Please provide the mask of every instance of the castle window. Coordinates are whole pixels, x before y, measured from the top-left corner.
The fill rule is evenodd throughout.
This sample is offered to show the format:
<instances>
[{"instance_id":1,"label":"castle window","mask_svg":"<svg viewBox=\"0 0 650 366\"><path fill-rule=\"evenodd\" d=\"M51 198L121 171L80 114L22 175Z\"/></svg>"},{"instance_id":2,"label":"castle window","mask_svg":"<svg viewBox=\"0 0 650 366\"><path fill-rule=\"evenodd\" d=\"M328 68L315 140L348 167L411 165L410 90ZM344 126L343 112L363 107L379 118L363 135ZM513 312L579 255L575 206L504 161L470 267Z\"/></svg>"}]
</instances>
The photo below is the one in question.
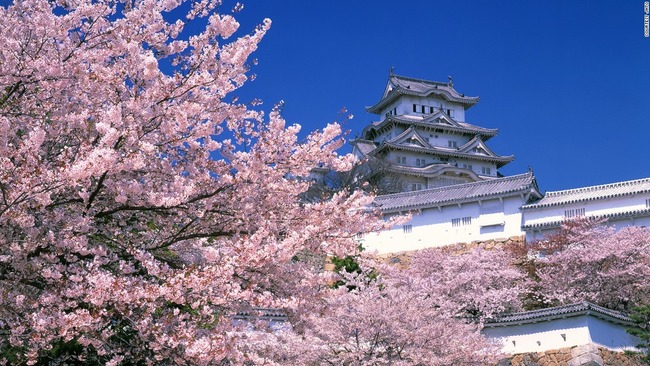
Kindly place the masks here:
<instances>
[{"instance_id":1,"label":"castle window","mask_svg":"<svg viewBox=\"0 0 650 366\"><path fill-rule=\"evenodd\" d=\"M414 113L417 112L417 105L415 104L413 104L413 111Z\"/></svg>"},{"instance_id":2,"label":"castle window","mask_svg":"<svg viewBox=\"0 0 650 366\"><path fill-rule=\"evenodd\" d=\"M650 199L646 199L645 204L646 202L646 208L650 208Z\"/></svg>"},{"instance_id":3,"label":"castle window","mask_svg":"<svg viewBox=\"0 0 650 366\"><path fill-rule=\"evenodd\" d=\"M424 115L425 111L425 107L423 104L421 107L421 113L423 113Z\"/></svg>"},{"instance_id":4,"label":"castle window","mask_svg":"<svg viewBox=\"0 0 650 366\"><path fill-rule=\"evenodd\" d=\"M431 109L429 109L429 113L432 114L434 113L434 107L430 106L432 107L428 107Z\"/></svg>"},{"instance_id":5,"label":"castle window","mask_svg":"<svg viewBox=\"0 0 650 366\"><path fill-rule=\"evenodd\" d=\"M463 163L463 168L467 169L472 170L472 165L464 164Z\"/></svg>"},{"instance_id":6,"label":"castle window","mask_svg":"<svg viewBox=\"0 0 650 366\"><path fill-rule=\"evenodd\" d=\"M421 167L425 166L425 159L416 159L416 166Z\"/></svg>"},{"instance_id":7,"label":"castle window","mask_svg":"<svg viewBox=\"0 0 650 366\"><path fill-rule=\"evenodd\" d=\"M448 147L451 148L457 148L457 142L455 141L450 141L452 140L448 141Z\"/></svg>"},{"instance_id":8,"label":"castle window","mask_svg":"<svg viewBox=\"0 0 650 366\"><path fill-rule=\"evenodd\" d=\"M482 170L482 174L487 175L491 175L491 168L489 167L482 167L481 170Z\"/></svg>"},{"instance_id":9,"label":"castle window","mask_svg":"<svg viewBox=\"0 0 650 366\"><path fill-rule=\"evenodd\" d=\"M565 218L570 219L568 218L573 218L585 216L585 208L580 208L576 209L573 209L565 210L564 215Z\"/></svg>"},{"instance_id":10,"label":"castle window","mask_svg":"<svg viewBox=\"0 0 650 366\"><path fill-rule=\"evenodd\" d=\"M467 226L471 225L471 217L467 216L468 217L456 218L452 219L452 227L456 227Z\"/></svg>"},{"instance_id":11,"label":"castle window","mask_svg":"<svg viewBox=\"0 0 650 366\"><path fill-rule=\"evenodd\" d=\"M397 156L397 163L400 164L406 164L406 157L401 156Z\"/></svg>"},{"instance_id":12,"label":"castle window","mask_svg":"<svg viewBox=\"0 0 650 366\"><path fill-rule=\"evenodd\" d=\"M411 186L411 190L414 191L422 190L422 184L420 183L413 183Z\"/></svg>"},{"instance_id":13,"label":"castle window","mask_svg":"<svg viewBox=\"0 0 650 366\"><path fill-rule=\"evenodd\" d=\"M407 234L412 232L412 225L403 225L403 231L406 235Z\"/></svg>"}]
</instances>

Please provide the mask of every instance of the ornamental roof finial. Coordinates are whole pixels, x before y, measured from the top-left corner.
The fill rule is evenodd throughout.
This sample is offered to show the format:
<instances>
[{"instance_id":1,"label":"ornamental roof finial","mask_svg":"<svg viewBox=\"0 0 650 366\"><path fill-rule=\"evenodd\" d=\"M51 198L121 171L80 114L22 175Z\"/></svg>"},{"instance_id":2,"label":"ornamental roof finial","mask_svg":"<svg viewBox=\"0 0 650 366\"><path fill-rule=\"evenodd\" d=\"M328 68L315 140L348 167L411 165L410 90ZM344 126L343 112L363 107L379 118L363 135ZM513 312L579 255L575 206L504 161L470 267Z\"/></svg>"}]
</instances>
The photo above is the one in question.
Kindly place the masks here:
<instances>
[{"instance_id":1,"label":"ornamental roof finial","mask_svg":"<svg viewBox=\"0 0 650 366\"><path fill-rule=\"evenodd\" d=\"M453 87L453 78L452 76L448 76L448 81L449 79L448 85L451 87Z\"/></svg>"},{"instance_id":2,"label":"ornamental roof finial","mask_svg":"<svg viewBox=\"0 0 650 366\"><path fill-rule=\"evenodd\" d=\"M389 69L389 74L390 76L394 75L394 71L395 67L393 66L392 65Z\"/></svg>"}]
</instances>

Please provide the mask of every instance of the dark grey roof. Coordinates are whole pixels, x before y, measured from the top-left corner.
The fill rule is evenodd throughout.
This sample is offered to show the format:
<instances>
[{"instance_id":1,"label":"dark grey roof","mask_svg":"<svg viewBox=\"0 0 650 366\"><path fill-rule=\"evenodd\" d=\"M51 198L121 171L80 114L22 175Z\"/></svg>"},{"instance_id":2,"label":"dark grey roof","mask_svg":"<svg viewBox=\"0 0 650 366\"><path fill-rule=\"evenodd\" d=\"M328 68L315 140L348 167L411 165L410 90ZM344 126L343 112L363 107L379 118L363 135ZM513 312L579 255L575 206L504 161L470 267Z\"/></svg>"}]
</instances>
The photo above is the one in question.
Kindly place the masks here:
<instances>
[{"instance_id":1,"label":"dark grey roof","mask_svg":"<svg viewBox=\"0 0 650 366\"><path fill-rule=\"evenodd\" d=\"M463 174L475 181L482 180L476 173L469 169L455 166L448 163L433 163L423 166L425 167L416 167L393 164L388 165L385 169L389 171L408 175L424 177L430 177L437 176L447 171L456 173L457 174Z\"/></svg>"},{"instance_id":2,"label":"dark grey roof","mask_svg":"<svg viewBox=\"0 0 650 366\"><path fill-rule=\"evenodd\" d=\"M580 188L558 191L547 192L543 199L533 204L526 205L521 208L524 210L529 210L546 207L611 198L623 196L650 192L650 178L634 180Z\"/></svg>"},{"instance_id":3,"label":"dark grey roof","mask_svg":"<svg viewBox=\"0 0 650 366\"><path fill-rule=\"evenodd\" d=\"M372 141L361 139L355 139L350 141L351 144L358 149L358 151L362 153L365 157L366 156L370 153L376 149L377 145Z\"/></svg>"},{"instance_id":4,"label":"dark grey roof","mask_svg":"<svg viewBox=\"0 0 650 366\"><path fill-rule=\"evenodd\" d=\"M439 129L444 131L457 132L473 135L479 134L487 138L495 136L498 134L498 129L485 128L464 122L455 121L455 125L446 124L435 122L435 119L429 118L410 118L410 115L398 116L390 115L380 122L373 123L365 127L362 134L367 138L368 133L372 131L380 131L383 129L392 125L411 125L428 129Z\"/></svg>"},{"instance_id":5,"label":"dark grey roof","mask_svg":"<svg viewBox=\"0 0 650 366\"><path fill-rule=\"evenodd\" d=\"M273 308L253 308L248 310L244 311L237 312L232 318L235 320L261 320L279 322L284 322L288 321L288 317L285 311L281 309Z\"/></svg>"},{"instance_id":6,"label":"dark grey roof","mask_svg":"<svg viewBox=\"0 0 650 366\"><path fill-rule=\"evenodd\" d=\"M486 322L485 327L500 327L541 322L553 320L584 315L591 315L612 322L628 325L632 325L631 319L626 314L597 305L587 301L577 303L532 311L514 313L500 316Z\"/></svg>"},{"instance_id":7,"label":"dark grey roof","mask_svg":"<svg viewBox=\"0 0 650 366\"><path fill-rule=\"evenodd\" d=\"M373 113L380 113L385 106L398 97L402 95L412 95L424 97L428 96L432 94L439 96L447 100L464 104L468 108L478 103L480 97L468 97L456 91L450 83L445 83L407 77L391 74L388 83L393 86L392 90L383 96L381 100L376 104L367 108L367 111Z\"/></svg>"},{"instance_id":8,"label":"dark grey roof","mask_svg":"<svg viewBox=\"0 0 650 366\"><path fill-rule=\"evenodd\" d=\"M384 212L390 212L405 211L429 207L435 207L467 202L472 202L487 199L529 193L533 193L537 197L541 197L533 172L528 173L477 182L453 185L444 187L379 196L375 200L375 204Z\"/></svg>"},{"instance_id":9,"label":"dark grey roof","mask_svg":"<svg viewBox=\"0 0 650 366\"><path fill-rule=\"evenodd\" d=\"M407 151L422 153L439 156L475 160L486 161L495 163L497 167L501 167L514 160L514 155L505 156L491 155L483 155L474 153L460 152L457 148L431 147L424 147L393 143L384 141L373 151L373 155L387 149Z\"/></svg>"}]
</instances>

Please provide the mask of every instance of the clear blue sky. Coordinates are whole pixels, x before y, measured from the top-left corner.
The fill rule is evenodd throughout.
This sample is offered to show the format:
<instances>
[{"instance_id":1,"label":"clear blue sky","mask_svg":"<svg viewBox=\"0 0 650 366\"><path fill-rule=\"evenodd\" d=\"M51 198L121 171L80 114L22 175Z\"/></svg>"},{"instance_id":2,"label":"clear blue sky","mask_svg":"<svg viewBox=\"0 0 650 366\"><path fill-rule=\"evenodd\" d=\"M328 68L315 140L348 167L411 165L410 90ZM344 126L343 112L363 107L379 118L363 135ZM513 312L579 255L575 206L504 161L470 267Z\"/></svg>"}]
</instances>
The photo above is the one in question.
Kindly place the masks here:
<instances>
[{"instance_id":1,"label":"clear blue sky","mask_svg":"<svg viewBox=\"0 0 650 366\"><path fill-rule=\"evenodd\" d=\"M650 177L650 39L643 35L643 0L608 1L333 1L276 0L272 1L244 1L245 9L237 16L246 32L266 17L273 19L273 26L255 54L260 64L253 69L258 78L246 87L242 94L263 98L266 111L279 101L285 100L284 114L289 122L302 124L305 133L337 118L337 113L344 105L356 117L346 125L352 137L377 116L366 113L364 107L379 101L390 69L394 65L396 74L440 81L452 74L457 90L471 96L481 96L481 101L467 112L467 122L500 130L500 134L489 141L489 146L502 155L514 154L516 159L500 171L507 175L522 173L533 166L541 190L548 191Z\"/></svg>"}]
</instances>

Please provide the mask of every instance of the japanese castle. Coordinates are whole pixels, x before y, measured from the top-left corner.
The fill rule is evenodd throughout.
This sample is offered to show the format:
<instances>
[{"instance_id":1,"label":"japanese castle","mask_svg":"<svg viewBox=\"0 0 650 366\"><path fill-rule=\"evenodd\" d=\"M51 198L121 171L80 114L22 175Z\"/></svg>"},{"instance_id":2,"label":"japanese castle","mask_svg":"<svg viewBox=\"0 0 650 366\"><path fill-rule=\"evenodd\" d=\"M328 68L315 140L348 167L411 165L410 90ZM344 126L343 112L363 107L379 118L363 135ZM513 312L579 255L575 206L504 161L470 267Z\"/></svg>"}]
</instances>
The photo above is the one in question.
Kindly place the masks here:
<instances>
[{"instance_id":1,"label":"japanese castle","mask_svg":"<svg viewBox=\"0 0 650 366\"><path fill-rule=\"evenodd\" d=\"M498 129L482 127L466 122L466 111L478 103L480 97L471 97L457 91L451 78L446 82L431 81L395 75L391 70L383 95L377 103L367 108L368 112L378 115L379 119L364 128L360 137L351 141L353 152L360 161L367 165L380 193L374 202L385 216L409 213L413 216L409 223L384 232L364 236L363 246L381 253L394 253L459 243L516 240L539 237L558 228L563 220L579 216L605 218L617 226L650 225L650 178L546 193L540 191L532 170L511 176L503 176L498 170L513 160L515 155L500 155L488 147L487 142L498 134Z\"/></svg>"}]
</instances>

